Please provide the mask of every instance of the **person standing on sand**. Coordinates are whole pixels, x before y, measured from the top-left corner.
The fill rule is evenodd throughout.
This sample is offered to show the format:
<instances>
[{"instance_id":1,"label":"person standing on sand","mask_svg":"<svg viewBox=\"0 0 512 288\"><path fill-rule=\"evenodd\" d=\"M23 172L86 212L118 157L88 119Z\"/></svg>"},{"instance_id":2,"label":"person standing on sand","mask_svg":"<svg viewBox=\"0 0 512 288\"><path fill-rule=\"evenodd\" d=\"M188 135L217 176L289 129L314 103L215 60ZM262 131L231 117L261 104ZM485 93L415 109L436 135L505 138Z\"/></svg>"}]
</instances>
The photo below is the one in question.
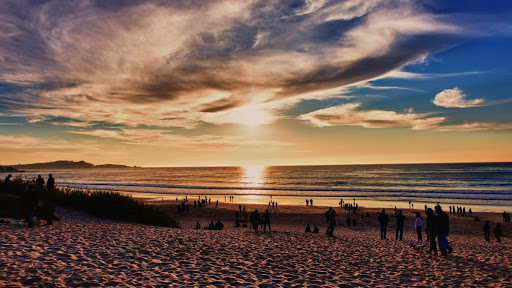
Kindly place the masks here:
<instances>
[{"instance_id":1,"label":"person standing on sand","mask_svg":"<svg viewBox=\"0 0 512 288\"><path fill-rule=\"evenodd\" d=\"M251 220L252 226L256 234L257 232L258 234L258 227L260 223L260 216L257 209L252 213L251 214Z\"/></svg>"},{"instance_id":2,"label":"person standing on sand","mask_svg":"<svg viewBox=\"0 0 512 288\"><path fill-rule=\"evenodd\" d=\"M501 238L499 238L503 236L502 233L502 228L500 223L498 221L496 225L496 226L493 230L493 231L498 243L501 243Z\"/></svg>"},{"instance_id":3,"label":"person standing on sand","mask_svg":"<svg viewBox=\"0 0 512 288\"><path fill-rule=\"evenodd\" d=\"M330 207L328 211L325 212L326 223L328 224L329 222L329 217L332 210L332 207Z\"/></svg>"},{"instance_id":4,"label":"person standing on sand","mask_svg":"<svg viewBox=\"0 0 512 288\"><path fill-rule=\"evenodd\" d=\"M446 256L447 254L452 252L453 250L448 240L447 241L447 237L449 234L449 218L447 214L442 210L441 206L438 205L434 207L438 218L438 241L439 249L441 253L441 255Z\"/></svg>"},{"instance_id":5,"label":"person standing on sand","mask_svg":"<svg viewBox=\"0 0 512 288\"><path fill-rule=\"evenodd\" d=\"M268 226L269 233L271 233L270 216L268 208L265 213L262 217L263 223L263 230L265 234L266 232L266 227Z\"/></svg>"},{"instance_id":6,"label":"person standing on sand","mask_svg":"<svg viewBox=\"0 0 512 288\"><path fill-rule=\"evenodd\" d=\"M306 201L306 206L309 206L309 199L304 200Z\"/></svg>"},{"instance_id":7,"label":"person standing on sand","mask_svg":"<svg viewBox=\"0 0 512 288\"><path fill-rule=\"evenodd\" d=\"M310 205L312 208L313 204L313 199L310 199Z\"/></svg>"},{"instance_id":8,"label":"person standing on sand","mask_svg":"<svg viewBox=\"0 0 512 288\"><path fill-rule=\"evenodd\" d=\"M36 180L36 185L39 189L43 188L44 184L45 183L44 178L41 177L41 175L38 175L38 178Z\"/></svg>"},{"instance_id":9,"label":"person standing on sand","mask_svg":"<svg viewBox=\"0 0 512 288\"><path fill-rule=\"evenodd\" d=\"M398 240L398 236L400 235L400 240L402 240L405 217L402 212L402 210L399 210L397 215L396 218L397 221L396 226L396 234L395 241Z\"/></svg>"},{"instance_id":10,"label":"person standing on sand","mask_svg":"<svg viewBox=\"0 0 512 288\"><path fill-rule=\"evenodd\" d=\"M382 209L381 213L378 216L378 221L380 224L381 235L381 239L386 239L387 229L387 225L389 221L389 217L388 216L385 212L385 209Z\"/></svg>"},{"instance_id":11,"label":"person standing on sand","mask_svg":"<svg viewBox=\"0 0 512 288\"><path fill-rule=\"evenodd\" d=\"M351 227L351 223L352 221L349 215L346 220L347 226L349 230Z\"/></svg>"},{"instance_id":12,"label":"person standing on sand","mask_svg":"<svg viewBox=\"0 0 512 288\"><path fill-rule=\"evenodd\" d=\"M53 189L55 184L55 180L52 175L53 174L49 174L49 177L47 181L47 189Z\"/></svg>"},{"instance_id":13,"label":"person standing on sand","mask_svg":"<svg viewBox=\"0 0 512 288\"><path fill-rule=\"evenodd\" d=\"M420 242L422 241L422 229L423 223L422 218L419 212L416 212L416 220L415 225L417 233L419 243Z\"/></svg>"},{"instance_id":14,"label":"person standing on sand","mask_svg":"<svg viewBox=\"0 0 512 288\"><path fill-rule=\"evenodd\" d=\"M426 212L427 216L426 223L426 229L427 237L429 241L430 245L428 250L427 253L432 253L432 251L434 251L434 255L438 257L438 254L436 242L436 238L438 231L438 227L437 218L434 214L432 209L427 207Z\"/></svg>"},{"instance_id":15,"label":"person standing on sand","mask_svg":"<svg viewBox=\"0 0 512 288\"><path fill-rule=\"evenodd\" d=\"M330 208L330 210L328 226L326 233L329 237L332 237L333 235L334 230L337 225L336 224L336 213L334 209Z\"/></svg>"},{"instance_id":16,"label":"person standing on sand","mask_svg":"<svg viewBox=\"0 0 512 288\"><path fill-rule=\"evenodd\" d=\"M486 220L484 225L483 228L485 240L488 242L490 242L490 229L491 231L490 221L488 220Z\"/></svg>"}]
</instances>

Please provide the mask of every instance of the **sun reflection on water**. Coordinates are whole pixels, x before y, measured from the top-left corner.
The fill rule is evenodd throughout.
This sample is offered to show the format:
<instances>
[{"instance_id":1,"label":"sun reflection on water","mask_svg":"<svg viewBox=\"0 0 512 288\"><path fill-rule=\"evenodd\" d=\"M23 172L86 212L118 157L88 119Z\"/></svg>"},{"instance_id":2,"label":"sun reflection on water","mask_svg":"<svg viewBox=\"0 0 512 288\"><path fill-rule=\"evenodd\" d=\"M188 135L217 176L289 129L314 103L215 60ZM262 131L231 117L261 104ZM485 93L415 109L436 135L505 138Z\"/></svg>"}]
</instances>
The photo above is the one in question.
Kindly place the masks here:
<instances>
[{"instance_id":1,"label":"sun reflection on water","mask_svg":"<svg viewBox=\"0 0 512 288\"><path fill-rule=\"evenodd\" d=\"M241 168L245 169L243 170L244 173L241 180L241 184L244 186L249 187L261 187L265 185L265 173L266 167L264 166L246 166Z\"/></svg>"}]
</instances>

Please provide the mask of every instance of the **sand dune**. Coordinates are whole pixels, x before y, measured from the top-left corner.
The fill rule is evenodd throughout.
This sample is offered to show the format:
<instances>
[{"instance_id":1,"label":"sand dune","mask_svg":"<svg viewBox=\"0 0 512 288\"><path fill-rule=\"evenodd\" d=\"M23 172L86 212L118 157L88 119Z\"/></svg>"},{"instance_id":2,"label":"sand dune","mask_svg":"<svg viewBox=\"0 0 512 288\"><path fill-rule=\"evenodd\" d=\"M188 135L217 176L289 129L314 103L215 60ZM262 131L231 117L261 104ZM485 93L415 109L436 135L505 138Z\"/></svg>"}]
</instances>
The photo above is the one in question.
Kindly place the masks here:
<instances>
[{"instance_id":1,"label":"sand dune","mask_svg":"<svg viewBox=\"0 0 512 288\"><path fill-rule=\"evenodd\" d=\"M272 213L273 234L257 234L246 228L233 228L235 205L222 204L219 208L192 208L190 215L178 215L182 229L170 229L99 219L80 212L59 208L57 213L63 219L52 226L44 226L31 229L20 226L0 225L0 287L182 287L199 286L222 287L236 286L245 287L430 287L503 287L512 285L512 243L507 237L500 243L484 241L481 231L482 222L475 223L468 217L451 217L452 232L450 239L456 252L446 257L435 257L410 247L416 240L412 214L409 213L404 241L394 241L394 226L390 225L388 240L380 240L376 219L376 210L368 210L372 217L360 220L357 231L338 226L332 238L326 237L323 215L324 208L282 207L279 212ZM227 227L222 231L193 230L196 219L203 225L221 218ZM307 222L320 228L320 234L303 233ZM339 210L338 222L343 224L347 215L345 210ZM500 215L486 214L481 217L498 220ZM506 234L511 228L509 223L503 226Z\"/></svg>"}]
</instances>

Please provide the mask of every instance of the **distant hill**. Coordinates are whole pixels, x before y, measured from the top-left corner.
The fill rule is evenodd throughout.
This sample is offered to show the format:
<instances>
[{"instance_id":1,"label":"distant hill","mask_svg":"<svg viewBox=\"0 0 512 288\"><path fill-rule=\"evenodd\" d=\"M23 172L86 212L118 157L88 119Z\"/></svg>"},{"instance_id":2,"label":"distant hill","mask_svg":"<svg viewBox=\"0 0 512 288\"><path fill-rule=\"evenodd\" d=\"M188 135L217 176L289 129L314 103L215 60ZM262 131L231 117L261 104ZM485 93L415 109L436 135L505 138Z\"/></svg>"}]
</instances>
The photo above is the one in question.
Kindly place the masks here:
<instances>
[{"instance_id":1,"label":"distant hill","mask_svg":"<svg viewBox=\"0 0 512 288\"><path fill-rule=\"evenodd\" d=\"M0 166L0 173L4 173L19 172L23 172L25 171L21 171L13 167L7 166Z\"/></svg>"},{"instance_id":2,"label":"distant hill","mask_svg":"<svg viewBox=\"0 0 512 288\"><path fill-rule=\"evenodd\" d=\"M73 162L75 161L68 161L60 160L60 161L41 163L28 164L12 165L13 168L18 169L33 169L31 170L40 169L74 169L95 168L131 168L130 166L111 164L96 165L83 161Z\"/></svg>"}]
</instances>

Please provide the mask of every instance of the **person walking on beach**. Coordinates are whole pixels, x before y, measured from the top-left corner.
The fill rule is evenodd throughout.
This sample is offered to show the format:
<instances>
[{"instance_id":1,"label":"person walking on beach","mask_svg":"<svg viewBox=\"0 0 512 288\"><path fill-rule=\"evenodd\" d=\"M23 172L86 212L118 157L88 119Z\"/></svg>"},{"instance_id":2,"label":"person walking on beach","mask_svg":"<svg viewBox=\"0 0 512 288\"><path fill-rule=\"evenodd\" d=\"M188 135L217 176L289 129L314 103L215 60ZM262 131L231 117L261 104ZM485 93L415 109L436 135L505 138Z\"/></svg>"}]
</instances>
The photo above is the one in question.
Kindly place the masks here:
<instances>
[{"instance_id":1,"label":"person walking on beach","mask_svg":"<svg viewBox=\"0 0 512 288\"><path fill-rule=\"evenodd\" d=\"M337 225L336 224L336 213L334 209L330 208L330 210L328 226L326 233L329 237L332 237L333 235L334 230Z\"/></svg>"},{"instance_id":2,"label":"person walking on beach","mask_svg":"<svg viewBox=\"0 0 512 288\"><path fill-rule=\"evenodd\" d=\"M309 199L304 200L306 201L306 206L309 206Z\"/></svg>"},{"instance_id":3,"label":"person walking on beach","mask_svg":"<svg viewBox=\"0 0 512 288\"><path fill-rule=\"evenodd\" d=\"M437 218L434 214L432 209L427 207L426 212L427 216L426 223L426 229L427 237L429 241L429 249L426 253L432 253L433 250L435 256L438 256L438 254L436 242L436 238L438 231L438 227Z\"/></svg>"},{"instance_id":4,"label":"person walking on beach","mask_svg":"<svg viewBox=\"0 0 512 288\"><path fill-rule=\"evenodd\" d=\"M378 216L378 222L380 223L381 239L386 239L387 229L387 225L389 222L389 218L387 214L385 213L385 209L382 209L381 213Z\"/></svg>"},{"instance_id":5,"label":"person walking on beach","mask_svg":"<svg viewBox=\"0 0 512 288\"><path fill-rule=\"evenodd\" d=\"M310 199L310 205L312 208L313 204L313 199Z\"/></svg>"},{"instance_id":6,"label":"person walking on beach","mask_svg":"<svg viewBox=\"0 0 512 288\"><path fill-rule=\"evenodd\" d=\"M486 220L484 225L483 228L485 240L488 242L490 242L490 233L491 229L490 222L489 220Z\"/></svg>"},{"instance_id":7,"label":"person walking on beach","mask_svg":"<svg viewBox=\"0 0 512 288\"><path fill-rule=\"evenodd\" d=\"M498 222L493 230L493 231L498 243L501 243L501 238L499 238L503 236L502 233L502 228L500 223Z\"/></svg>"},{"instance_id":8,"label":"person walking on beach","mask_svg":"<svg viewBox=\"0 0 512 288\"><path fill-rule=\"evenodd\" d=\"M447 254L452 252L453 250L448 240L447 241L447 237L449 234L449 216L442 210L441 206L438 205L434 207L438 218L438 241L439 249L441 253L441 255L446 256Z\"/></svg>"},{"instance_id":9,"label":"person walking on beach","mask_svg":"<svg viewBox=\"0 0 512 288\"><path fill-rule=\"evenodd\" d=\"M252 226L256 234L257 232L258 234L258 227L260 223L260 216L257 209L252 213L251 214L251 220Z\"/></svg>"},{"instance_id":10,"label":"person walking on beach","mask_svg":"<svg viewBox=\"0 0 512 288\"><path fill-rule=\"evenodd\" d=\"M263 226L263 230L265 234L266 232L266 227L268 226L269 233L271 233L270 216L268 208L265 213L266 214L263 214L262 218Z\"/></svg>"},{"instance_id":11,"label":"person walking on beach","mask_svg":"<svg viewBox=\"0 0 512 288\"><path fill-rule=\"evenodd\" d=\"M47 189L53 189L55 184L55 180L52 175L53 174L49 174L49 177L47 181Z\"/></svg>"},{"instance_id":12,"label":"person walking on beach","mask_svg":"<svg viewBox=\"0 0 512 288\"><path fill-rule=\"evenodd\" d=\"M397 221L396 226L396 234L395 241L399 239L402 240L405 217L402 212L402 210L399 210L397 215L396 218ZM399 236L400 234L400 238Z\"/></svg>"},{"instance_id":13,"label":"person walking on beach","mask_svg":"<svg viewBox=\"0 0 512 288\"><path fill-rule=\"evenodd\" d=\"M351 227L351 223L352 221L349 215L346 220L347 226L350 230Z\"/></svg>"},{"instance_id":14,"label":"person walking on beach","mask_svg":"<svg viewBox=\"0 0 512 288\"><path fill-rule=\"evenodd\" d=\"M420 242L422 241L422 229L423 223L422 218L419 212L416 212L416 218L415 225L417 233L419 243Z\"/></svg>"},{"instance_id":15,"label":"person walking on beach","mask_svg":"<svg viewBox=\"0 0 512 288\"><path fill-rule=\"evenodd\" d=\"M331 206L328 210L328 211L325 212L326 223L328 224L329 223L329 219L331 211L332 211L332 207Z\"/></svg>"}]
</instances>

